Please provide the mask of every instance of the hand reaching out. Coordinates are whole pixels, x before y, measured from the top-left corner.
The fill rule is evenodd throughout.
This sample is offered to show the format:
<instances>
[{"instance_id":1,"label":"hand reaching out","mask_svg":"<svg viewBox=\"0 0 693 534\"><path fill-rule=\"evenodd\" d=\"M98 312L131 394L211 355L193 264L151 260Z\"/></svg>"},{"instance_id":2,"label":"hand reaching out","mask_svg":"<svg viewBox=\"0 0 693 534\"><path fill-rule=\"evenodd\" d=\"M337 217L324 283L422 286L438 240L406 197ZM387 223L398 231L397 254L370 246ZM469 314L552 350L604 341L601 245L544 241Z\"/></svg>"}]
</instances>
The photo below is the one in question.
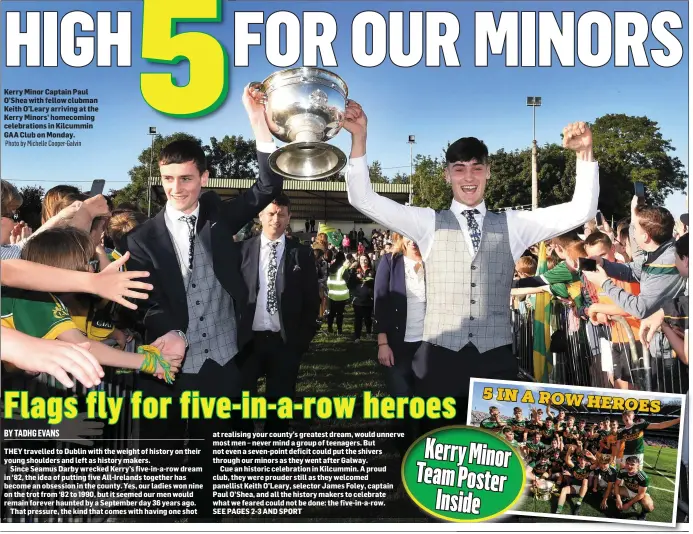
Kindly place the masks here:
<instances>
[{"instance_id":1,"label":"hand reaching out","mask_svg":"<svg viewBox=\"0 0 693 534\"><path fill-rule=\"evenodd\" d=\"M144 271L120 271L120 268L130 259L130 253L126 252L122 257L111 263L103 270L92 277L94 281L92 285L89 289L90 293L96 294L106 299L117 303L129 309L137 309L137 305L126 300L126 298L139 299L148 299L148 294L134 290L138 289L146 291L152 291L153 285L144 282L136 281L136 279L149 277L149 273Z\"/></svg>"}]
</instances>

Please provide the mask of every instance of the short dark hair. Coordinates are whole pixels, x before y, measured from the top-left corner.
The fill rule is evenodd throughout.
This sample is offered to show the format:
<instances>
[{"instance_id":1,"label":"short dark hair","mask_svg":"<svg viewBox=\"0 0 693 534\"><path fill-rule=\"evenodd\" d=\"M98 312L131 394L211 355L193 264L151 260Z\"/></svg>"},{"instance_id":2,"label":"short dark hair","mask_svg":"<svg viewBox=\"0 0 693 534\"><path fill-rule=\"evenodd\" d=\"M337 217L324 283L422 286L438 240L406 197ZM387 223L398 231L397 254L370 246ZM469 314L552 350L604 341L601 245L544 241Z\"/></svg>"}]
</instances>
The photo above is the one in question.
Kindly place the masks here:
<instances>
[{"instance_id":1,"label":"short dark hair","mask_svg":"<svg viewBox=\"0 0 693 534\"><path fill-rule=\"evenodd\" d=\"M283 193L280 193L277 197L273 199L271 203L276 205L280 207L287 207L287 208L290 213L291 209L291 203L289 197Z\"/></svg>"},{"instance_id":2,"label":"short dark hair","mask_svg":"<svg viewBox=\"0 0 693 534\"><path fill-rule=\"evenodd\" d=\"M630 233L629 226L626 226L620 229L619 233L618 238L622 245L625 246L626 242L630 240Z\"/></svg>"},{"instance_id":3,"label":"short dark hair","mask_svg":"<svg viewBox=\"0 0 693 534\"><path fill-rule=\"evenodd\" d=\"M678 257L682 259L689 257L689 240L688 233L686 233L677 240L675 244L675 250Z\"/></svg>"},{"instance_id":4,"label":"short dark hair","mask_svg":"<svg viewBox=\"0 0 693 534\"><path fill-rule=\"evenodd\" d=\"M474 160L481 164L487 164L489 152L487 147L482 140L472 137L459 138L446 149L446 163L463 162L468 162Z\"/></svg>"},{"instance_id":5,"label":"short dark hair","mask_svg":"<svg viewBox=\"0 0 693 534\"><path fill-rule=\"evenodd\" d=\"M201 176L207 169L207 163L205 154L201 146L197 143L191 140L182 139L170 143L163 148L159 155L159 164L163 165L184 163L193 161Z\"/></svg>"},{"instance_id":6,"label":"short dark hair","mask_svg":"<svg viewBox=\"0 0 693 534\"><path fill-rule=\"evenodd\" d=\"M598 245L603 245L607 247L607 248L611 248L613 244L610 238L607 234L600 232L594 232L587 236L584 243L585 247L590 247Z\"/></svg>"},{"instance_id":7,"label":"short dark hair","mask_svg":"<svg viewBox=\"0 0 693 534\"><path fill-rule=\"evenodd\" d=\"M642 228L656 244L660 245L672 239L675 223L673 216L667 209L657 206L637 206L635 212Z\"/></svg>"}]
</instances>

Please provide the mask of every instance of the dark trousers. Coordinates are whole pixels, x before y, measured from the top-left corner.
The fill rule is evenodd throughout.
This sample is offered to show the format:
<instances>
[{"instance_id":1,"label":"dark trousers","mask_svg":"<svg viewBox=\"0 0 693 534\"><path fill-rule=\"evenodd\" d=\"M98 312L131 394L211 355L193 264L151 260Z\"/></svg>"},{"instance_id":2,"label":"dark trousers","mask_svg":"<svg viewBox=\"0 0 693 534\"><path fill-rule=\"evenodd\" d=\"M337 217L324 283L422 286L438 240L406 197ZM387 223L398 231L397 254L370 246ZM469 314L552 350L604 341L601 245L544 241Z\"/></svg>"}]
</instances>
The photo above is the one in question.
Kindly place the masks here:
<instances>
[{"instance_id":1,"label":"dark trousers","mask_svg":"<svg viewBox=\"0 0 693 534\"><path fill-rule=\"evenodd\" d=\"M456 415L454 419L421 419L422 432L449 425L466 425L469 397L469 386L471 377L504 380L518 380L518 364L511 345L501 346L483 353L479 352L475 345L469 343L457 352L424 341L414 355L413 368L415 376L414 395L424 397L454 397L456 401Z\"/></svg>"},{"instance_id":2,"label":"dark trousers","mask_svg":"<svg viewBox=\"0 0 693 534\"><path fill-rule=\"evenodd\" d=\"M280 333L268 332L254 332L253 339L243 350L239 356L238 363L241 374L242 390L249 391L251 395L257 395L258 381L261 376L266 376L266 390L264 396L271 403L276 403L279 398L286 397L294 398L302 354L286 345L283 340ZM288 429L290 420L278 419L276 411L268 411L264 428L266 432L282 432ZM253 420L246 419L240 423L243 430L253 431Z\"/></svg>"},{"instance_id":3,"label":"dark trousers","mask_svg":"<svg viewBox=\"0 0 693 534\"><path fill-rule=\"evenodd\" d=\"M354 339L360 339L363 325L365 322L366 332L367 334L371 334L372 328L372 317L373 307L372 305L366 306L362 306L354 304L353 306L355 319L354 320Z\"/></svg>"},{"instance_id":4,"label":"dark trousers","mask_svg":"<svg viewBox=\"0 0 693 534\"><path fill-rule=\"evenodd\" d=\"M329 299L328 329L332 327L333 323L336 320L337 329L340 334L342 331L344 312L347 301L336 301Z\"/></svg>"},{"instance_id":5,"label":"dark trousers","mask_svg":"<svg viewBox=\"0 0 693 534\"><path fill-rule=\"evenodd\" d=\"M192 449L202 449L200 454L187 456L183 454L159 455L143 455L152 464L160 467L179 466L185 463L190 466L203 468L201 473L187 475L190 482L203 484L203 489L194 491L194 498L197 509L197 519L201 520L214 521L216 516L212 516L212 493L213 477L219 468L213 463L212 445L214 432L228 432L232 430L231 419L221 419L215 416L208 419L201 417L195 420L189 412L187 419L183 419L179 400L183 391L198 391L200 397L224 397L236 398L240 397L240 375L235 358L223 366L210 359L206 361L197 374L186 373L178 375L173 385L167 385L162 381L146 375L139 375L137 385L144 397L172 397L172 402L168 407L168 413L166 418L147 419L141 416L140 421L140 449L151 448L183 451L186 447ZM155 516L144 516L143 520ZM190 440L186 446L184 439Z\"/></svg>"},{"instance_id":6,"label":"dark trousers","mask_svg":"<svg viewBox=\"0 0 693 534\"><path fill-rule=\"evenodd\" d=\"M394 359L394 365L390 367L384 367L385 379L389 395L393 397L411 397L414 393L415 376L412 365L414 356L422 343L421 342L390 343ZM397 447L402 457L419 434L419 426L418 421L409 417L397 422L398 430L406 435L403 439L397 440Z\"/></svg>"}]
</instances>

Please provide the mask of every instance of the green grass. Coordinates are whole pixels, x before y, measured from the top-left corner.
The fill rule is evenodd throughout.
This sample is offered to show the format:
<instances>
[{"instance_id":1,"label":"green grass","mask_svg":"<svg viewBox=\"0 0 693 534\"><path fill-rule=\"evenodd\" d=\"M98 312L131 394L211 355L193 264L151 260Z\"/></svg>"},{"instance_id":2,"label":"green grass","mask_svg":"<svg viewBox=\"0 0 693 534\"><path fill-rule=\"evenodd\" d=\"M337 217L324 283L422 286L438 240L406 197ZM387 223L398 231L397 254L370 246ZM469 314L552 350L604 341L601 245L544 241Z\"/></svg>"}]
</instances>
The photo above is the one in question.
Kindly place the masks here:
<instances>
[{"instance_id":1,"label":"green grass","mask_svg":"<svg viewBox=\"0 0 693 534\"><path fill-rule=\"evenodd\" d=\"M646 446L644 470L649 477L650 485L648 492L655 503L655 510L646 516L646 522L655 522L670 523L672 519L674 500L674 484L677 466L677 449ZM580 511L580 516L594 517L625 520L634 520L641 510L640 505L636 504L632 509L622 514L616 509L613 499L609 500L609 508L603 512L599 507L602 493L594 494L588 491ZM557 496L550 501L536 501L531 495L525 498L517 510L534 513L554 514L556 508ZM567 499L560 519L571 519L573 512L573 502L576 498L572 496Z\"/></svg>"}]
</instances>

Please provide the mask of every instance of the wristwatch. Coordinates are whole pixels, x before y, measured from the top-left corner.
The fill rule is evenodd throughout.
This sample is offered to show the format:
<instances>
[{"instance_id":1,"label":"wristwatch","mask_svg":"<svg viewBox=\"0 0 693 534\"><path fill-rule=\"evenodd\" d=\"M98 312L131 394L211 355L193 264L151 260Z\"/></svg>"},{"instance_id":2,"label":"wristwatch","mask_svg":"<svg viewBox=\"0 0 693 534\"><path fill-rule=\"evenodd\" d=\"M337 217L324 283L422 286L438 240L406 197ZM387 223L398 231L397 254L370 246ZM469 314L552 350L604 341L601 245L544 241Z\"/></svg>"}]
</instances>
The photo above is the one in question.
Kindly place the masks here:
<instances>
[{"instance_id":1,"label":"wristwatch","mask_svg":"<svg viewBox=\"0 0 693 534\"><path fill-rule=\"evenodd\" d=\"M189 346L189 344L188 339L186 335L183 331L179 330L174 331L182 338L185 344L186 350Z\"/></svg>"}]
</instances>

